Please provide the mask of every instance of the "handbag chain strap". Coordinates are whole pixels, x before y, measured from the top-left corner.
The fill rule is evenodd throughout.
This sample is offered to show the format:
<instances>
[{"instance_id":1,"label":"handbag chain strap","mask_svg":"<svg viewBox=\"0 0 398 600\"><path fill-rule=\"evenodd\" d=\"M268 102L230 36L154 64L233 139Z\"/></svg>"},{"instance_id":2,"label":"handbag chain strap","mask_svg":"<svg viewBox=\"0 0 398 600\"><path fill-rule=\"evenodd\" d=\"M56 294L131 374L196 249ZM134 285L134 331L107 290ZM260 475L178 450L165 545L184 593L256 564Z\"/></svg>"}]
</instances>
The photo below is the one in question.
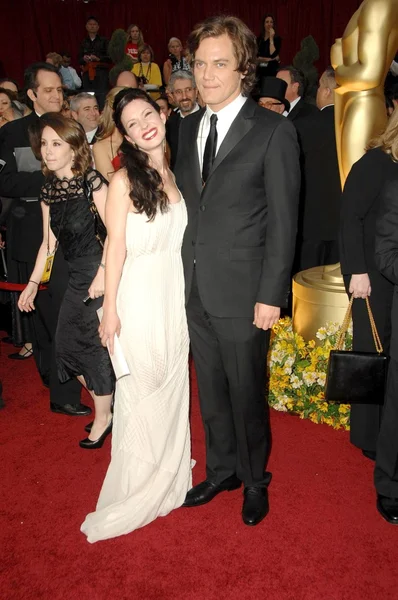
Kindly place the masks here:
<instances>
[{"instance_id":1,"label":"handbag chain strap","mask_svg":"<svg viewBox=\"0 0 398 600\"><path fill-rule=\"evenodd\" d=\"M339 333L337 340L336 347L337 350L343 350L344 348L345 337L350 323L353 303L354 299L354 295L351 295L350 301L341 327ZM383 349L370 305L369 299L367 296L365 300L373 337L377 353L382 353Z\"/></svg>"}]
</instances>

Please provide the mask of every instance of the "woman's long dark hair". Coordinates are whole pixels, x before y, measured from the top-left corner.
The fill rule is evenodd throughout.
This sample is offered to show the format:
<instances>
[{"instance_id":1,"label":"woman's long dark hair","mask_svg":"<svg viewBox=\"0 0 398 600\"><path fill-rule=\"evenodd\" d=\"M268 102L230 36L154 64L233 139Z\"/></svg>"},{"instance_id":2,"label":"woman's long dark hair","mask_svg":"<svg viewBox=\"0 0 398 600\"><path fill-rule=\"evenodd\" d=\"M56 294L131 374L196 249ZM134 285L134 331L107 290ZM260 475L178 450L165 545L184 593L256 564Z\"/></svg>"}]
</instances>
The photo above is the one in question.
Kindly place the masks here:
<instances>
[{"instance_id":1,"label":"woman's long dark hair","mask_svg":"<svg viewBox=\"0 0 398 600\"><path fill-rule=\"evenodd\" d=\"M149 165L149 158L148 154L126 140L127 133L123 126L121 119L122 113L125 107L131 102L138 99L143 100L149 104L160 114L160 108L144 90L130 88L120 91L117 95L114 102L114 120L117 127L123 137L123 141L120 147L120 151L122 154L121 165L126 168L128 178L131 188L129 195L137 212L146 214L150 222L155 218L158 208L161 212L165 212L168 208L169 201L167 196L163 189L163 181L158 171Z\"/></svg>"},{"instance_id":2,"label":"woman's long dark hair","mask_svg":"<svg viewBox=\"0 0 398 600\"><path fill-rule=\"evenodd\" d=\"M273 21L274 27L273 27L276 32L276 28L275 19L273 15L269 13L266 13L263 18L261 27L261 31L260 35L258 39L263 39L265 35L265 20L270 17Z\"/></svg>"}]
</instances>

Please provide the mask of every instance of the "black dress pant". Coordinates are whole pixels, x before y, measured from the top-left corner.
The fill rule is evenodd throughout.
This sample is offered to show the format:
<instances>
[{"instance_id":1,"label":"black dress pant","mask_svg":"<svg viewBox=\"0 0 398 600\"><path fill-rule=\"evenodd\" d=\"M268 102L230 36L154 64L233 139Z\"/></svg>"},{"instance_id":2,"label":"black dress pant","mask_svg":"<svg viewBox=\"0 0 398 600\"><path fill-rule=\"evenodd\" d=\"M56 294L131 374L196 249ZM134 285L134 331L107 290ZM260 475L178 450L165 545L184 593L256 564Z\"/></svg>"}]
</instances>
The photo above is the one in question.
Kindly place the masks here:
<instances>
[{"instance_id":1,"label":"black dress pant","mask_svg":"<svg viewBox=\"0 0 398 600\"><path fill-rule=\"evenodd\" d=\"M351 408L350 425L350 442L361 449L375 452L382 416L383 406L376 404L353 404ZM391 312L393 296L393 286L379 271L369 271L371 286L370 304L382 345L385 353L389 353L391 333ZM361 299L356 299L353 304L353 350L361 352L375 352L375 347L365 301ZM345 285L348 292L351 276L344 276Z\"/></svg>"},{"instance_id":2,"label":"black dress pant","mask_svg":"<svg viewBox=\"0 0 398 600\"><path fill-rule=\"evenodd\" d=\"M205 311L201 301L195 274L187 307L187 313L192 352L197 376L201 412L205 430L207 479L217 485L233 474L243 481L246 486L267 486L271 479L271 474L265 471L271 442L268 405L266 401L266 358L269 341L269 333L254 327L252 318L221 318L212 316Z\"/></svg>"},{"instance_id":3,"label":"black dress pant","mask_svg":"<svg viewBox=\"0 0 398 600\"><path fill-rule=\"evenodd\" d=\"M374 476L375 487L378 493L389 498L398 498L398 360L390 359L383 416L377 444L376 461Z\"/></svg>"}]
</instances>

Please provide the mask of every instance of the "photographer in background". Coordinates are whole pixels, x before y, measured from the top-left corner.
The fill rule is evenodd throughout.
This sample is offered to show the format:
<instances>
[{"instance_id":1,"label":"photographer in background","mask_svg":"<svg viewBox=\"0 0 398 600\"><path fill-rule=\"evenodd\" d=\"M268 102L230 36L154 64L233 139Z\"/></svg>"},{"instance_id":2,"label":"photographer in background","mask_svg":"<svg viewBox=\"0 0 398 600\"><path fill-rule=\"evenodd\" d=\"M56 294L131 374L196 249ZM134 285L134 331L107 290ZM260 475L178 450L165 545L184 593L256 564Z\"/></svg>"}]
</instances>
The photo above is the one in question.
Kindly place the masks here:
<instances>
[{"instance_id":1,"label":"photographer in background","mask_svg":"<svg viewBox=\"0 0 398 600\"><path fill-rule=\"evenodd\" d=\"M189 64L183 55L183 47L181 42L177 37L173 37L169 39L168 47L169 55L163 66L163 78L165 85L168 85L170 80L171 74L177 71L191 71Z\"/></svg>"}]
</instances>

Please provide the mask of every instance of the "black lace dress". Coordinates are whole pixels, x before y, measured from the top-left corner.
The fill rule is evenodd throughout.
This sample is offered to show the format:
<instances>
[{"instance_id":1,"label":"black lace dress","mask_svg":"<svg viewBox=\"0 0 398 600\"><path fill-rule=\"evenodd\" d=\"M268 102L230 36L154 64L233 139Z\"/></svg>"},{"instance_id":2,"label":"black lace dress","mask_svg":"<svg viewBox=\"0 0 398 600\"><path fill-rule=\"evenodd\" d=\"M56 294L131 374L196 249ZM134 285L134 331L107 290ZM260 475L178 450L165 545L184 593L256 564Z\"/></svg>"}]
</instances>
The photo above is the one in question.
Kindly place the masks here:
<instances>
[{"instance_id":1,"label":"black lace dress","mask_svg":"<svg viewBox=\"0 0 398 600\"><path fill-rule=\"evenodd\" d=\"M42 189L40 199L50 207L50 226L61 247L69 268L69 282L60 310L55 338L56 356L59 380L63 382L77 375L84 376L88 389L93 390L98 395L107 395L114 392L114 375L107 350L101 345L98 333L99 322L96 311L102 306L103 298L97 298L88 305L83 304L83 300L88 294L88 290L98 270L102 255L102 248L95 234L95 222L85 190L97 191L107 182L98 171L91 169L85 174L86 186L83 177L78 176L68 180L54 177L47 181Z\"/></svg>"}]
</instances>

